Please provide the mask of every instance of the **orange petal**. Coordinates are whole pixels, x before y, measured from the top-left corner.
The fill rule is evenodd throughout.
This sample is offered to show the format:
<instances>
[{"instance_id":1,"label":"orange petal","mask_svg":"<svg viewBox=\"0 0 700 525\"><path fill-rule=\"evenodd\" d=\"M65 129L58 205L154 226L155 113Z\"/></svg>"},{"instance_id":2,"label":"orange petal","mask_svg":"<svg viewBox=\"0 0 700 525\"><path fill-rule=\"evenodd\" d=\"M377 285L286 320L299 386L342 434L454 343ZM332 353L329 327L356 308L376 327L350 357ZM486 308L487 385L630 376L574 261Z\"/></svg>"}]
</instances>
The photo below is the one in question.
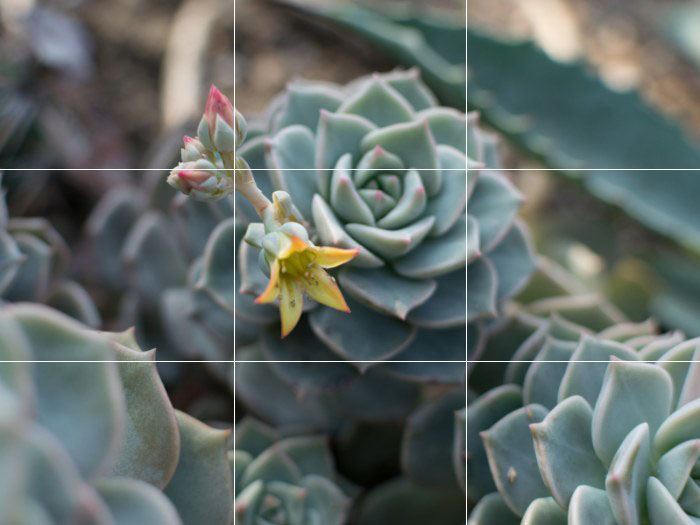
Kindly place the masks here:
<instances>
[{"instance_id":1,"label":"orange petal","mask_svg":"<svg viewBox=\"0 0 700 525\"><path fill-rule=\"evenodd\" d=\"M282 337L286 337L294 328L297 324L302 314L303 308L303 294L300 286L295 279L282 276L281 281L281 288L279 296L282 331Z\"/></svg>"},{"instance_id":2,"label":"orange petal","mask_svg":"<svg viewBox=\"0 0 700 525\"><path fill-rule=\"evenodd\" d=\"M317 264L325 268L333 268L344 264L352 259L359 253L360 249L344 249L329 247L321 247L317 248L312 248L312 250L316 256L315 261Z\"/></svg>"},{"instance_id":3,"label":"orange petal","mask_svg":"<svg viewBox=\"0 0 700 525\"><path fill-rule=\"evenodd\" d=\"M275 259L271 268L271 273L270 280L267 287L263 293L254 300L256 304L270 303L274 301L279 294L279 285L280 265L279 260Z\"/></svg>"},{"instance_id":4,"label":"orange petal","mask_svg":"<svg viewBox=\"0 0 700 525\"><path fill-rule=\"evenodd\" d=\"M351 312L346 303L342 294L334 279L324 270L320 267L315 265L308 270L308 277L304 277L304 288L310 297L320 303L335 309L347 312Z\"/></svg>"},{"instance_id":5,"label":"orange petal","mask_svg":"<svg viewBox=\"0 0 700 525\"><path fill-rule=\"evenodd\" d=\"M296 253L304 252L311 247L300 238L296 236L291 236L291 243L284 252L279 255L279 259L285 259Z\"/></svg>"}]
</instances>

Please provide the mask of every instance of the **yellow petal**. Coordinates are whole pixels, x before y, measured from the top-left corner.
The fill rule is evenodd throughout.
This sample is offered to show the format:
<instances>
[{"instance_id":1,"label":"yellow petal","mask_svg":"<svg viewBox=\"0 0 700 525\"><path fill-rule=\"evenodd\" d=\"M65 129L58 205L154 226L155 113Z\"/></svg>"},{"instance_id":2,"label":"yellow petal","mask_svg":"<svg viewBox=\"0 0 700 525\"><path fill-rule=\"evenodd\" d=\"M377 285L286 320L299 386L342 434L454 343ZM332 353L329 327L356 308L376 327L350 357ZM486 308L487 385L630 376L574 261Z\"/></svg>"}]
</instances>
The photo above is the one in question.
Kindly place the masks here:
<instances>
[{"instance_id":1,"label":"yellow petal","mask_svg":"<svg viewBox=\"0 0 700 525\"><path fill-rule=\"evenodd\" d=\"M312 250L316 256L315 261L317 264L325 268L333 268L344 264L352 259L359 253L359 249L344 249L329 247L321 247L317 248L312 248Z\"/></svg>"},{"instance_id":2,"label":"yellow petal","mask_svg":"<svg viewBox=\"0 0 700 525\"><path fill-rule=\"evenodd\" d=\"M311 247L307 244L300 238L296 236L291 236L291 242L285 250L279 256L280 259L285 259L296 253L304 252Z\"/></svg>"},{"instance_id":3,"label":"yellow petal","mask_svg":"<svg viewBox=\"0 0 700 525\"><path fill-rule=\"evenodd\" d=\"M280 310L282 329L282 338L286 337L294 328L298 322L302 314L303 306L303 295L301 287L295 279L283 276L280 280L281 288L279 296Z\"/></svg>"},{"instance_id":4,"label":"yellow petal","mask_svg":"<svg viewBox=\"0 0 700 525\"><path fill-rule=\"evenodd\" d=\"M255 303L260 304L273 302L277 297L279 293L279 285L280 265L279 260L275 259L271 268L270 280L267 287L263 293L255 299Z\"/></svg>"},{"instance_id":5,"label":"yellow petal","mask_svg":"<svg viewBox=\"0 0 700 525\"><path fill-rule=\"evenodd\" d=\"M322 304L341 311L350 312L350 310L346 303L342 294L334 279L324 270L320 266L314 265L308 271L303 280L305 290L311 298Z\"/></svg>"}]
</instances>

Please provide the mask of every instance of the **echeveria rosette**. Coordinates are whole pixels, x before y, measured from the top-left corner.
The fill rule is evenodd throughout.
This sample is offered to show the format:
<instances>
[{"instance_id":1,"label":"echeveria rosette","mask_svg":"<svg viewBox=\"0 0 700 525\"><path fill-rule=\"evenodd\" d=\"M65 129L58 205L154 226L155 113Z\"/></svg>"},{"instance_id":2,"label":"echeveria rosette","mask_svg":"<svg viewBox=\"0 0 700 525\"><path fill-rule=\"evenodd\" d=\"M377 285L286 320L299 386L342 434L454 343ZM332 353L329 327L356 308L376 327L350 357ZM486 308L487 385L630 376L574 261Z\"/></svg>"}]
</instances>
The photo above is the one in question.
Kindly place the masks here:
<instances>
[{"instance_id":1,"label":"echeveria rosette","mask_svg":"<svg viewBox=\"0 0 700 525\"><path fill-rule=\"evenodd\" d=\"M698 523L700 518L698 461L700 457L700 339L685 340L680 332L656 335L653 323L615 325L595 335L570 323L567 331L542 330L524 344L506 373L513 383L494 388L470 404L467 412L469 485L479 492L494 486L499 491L483 497L470 516L470 523L525 523L533 525L552 523L582 525L590 523L641 524Z\"/></svg>"},{"instance_id":2,"label":"echeveria rosette","mask_svg":"<svg viewBox=\"0 0 700 525\"><path fill-rule=\"evenodd\" d=\"M500 305L521 289L535 269L535 262L524 227L517 219L517 213L524 198L503 174L498 172L500 164L496 138L477 127L477 113L467 115L468 153L467 193L468 197L467 238L468 322L494 318L500 313Z\"/></svg>"},{"instance_id":3,"label":"echeveria rosette","mask_svg":"<svg viewBox=\"0 0 700 525\"><path fill-rule=\"evenodd\" d=\"M236 151L248 162L259 185L288 192L320 245L359 250L358 256L336 273L338 282L352 312L349 317L324 308L310 308L307 315L312 332L330 352L328 358L361 361L364 369L375 360L464 360L466 232L466 115L452 109L439 107L415 70L369 76L343 87L317 82L295 81L271 107L264 132L257 131ZM255 268L241 263L240 276L247 293L261 294ZM253 217L242 202L238 207L240 221ZM256 317L243 305L242 318ZM243 246L238 251L243 262L249 257Z\"/></svg>"},{"instance_id":4,"label":"echeveria rosette","mask_svg":"<svg viewBox=\"0 0 700 525\"><path fill-rule=\"evenodd\" d=\"M272 523L280 525L341 525L345 523L351 499L349 493L355 491L349 484L338 477L327 439L321 435L307 435L280 438L274 430L253 419L245 419L236 426L235 450L229 452L229 459L236 482L235 506L236 521L242 523Z\"/></svg>"}]
</instances>

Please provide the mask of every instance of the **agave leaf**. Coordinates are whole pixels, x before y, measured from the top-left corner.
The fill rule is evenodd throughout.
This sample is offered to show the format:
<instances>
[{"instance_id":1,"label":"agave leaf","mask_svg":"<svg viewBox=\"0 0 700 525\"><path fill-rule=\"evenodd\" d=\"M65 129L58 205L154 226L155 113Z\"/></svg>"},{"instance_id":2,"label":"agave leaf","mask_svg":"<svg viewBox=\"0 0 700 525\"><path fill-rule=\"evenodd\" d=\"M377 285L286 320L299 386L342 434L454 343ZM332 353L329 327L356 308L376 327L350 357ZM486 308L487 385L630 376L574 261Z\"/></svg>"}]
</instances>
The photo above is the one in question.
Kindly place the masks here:
<instances>
[{"instance_id":1,"label":"agave leaf","mask_svg":"<svg viewBox=\"0 0 700 525\"><path fill-rule=\"evenodd\" d=\"M415 65L420 67L427 82L443 101L455 107L464 108L466 75L464 69L465 57L462 47L465 37L465 29L463 24L434 12L405 8L379 10L344 2L339 5L329 5L297 0L285 0L284 4L290 4L317 18L330 21L359 35L396 62L407 67ZM414 108L435 105L431 98L420 92L408 97ZM396 84L391 84L407 96L406 89Z\"/></svg>"}]
</instances>

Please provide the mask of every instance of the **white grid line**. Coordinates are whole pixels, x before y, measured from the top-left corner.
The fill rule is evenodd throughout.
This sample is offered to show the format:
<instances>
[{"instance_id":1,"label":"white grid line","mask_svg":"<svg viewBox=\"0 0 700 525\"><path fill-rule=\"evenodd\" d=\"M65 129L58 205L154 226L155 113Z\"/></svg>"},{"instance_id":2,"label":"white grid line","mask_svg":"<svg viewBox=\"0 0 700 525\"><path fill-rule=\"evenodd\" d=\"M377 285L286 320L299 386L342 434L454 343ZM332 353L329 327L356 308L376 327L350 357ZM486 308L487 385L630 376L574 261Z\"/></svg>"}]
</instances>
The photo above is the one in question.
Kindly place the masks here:
<instances>
[{"instance_id":1,"label":"white grid line","mask_svg":"<svg viewBox=\"0 0 700 525\"><path fill-rule=\"evenodd\" d=\"M659 172L693 172L700 171L700 168L549 168L544 167L540 168L501 168L492 171L512 172L510 171L539 172L543 171L552 172L572 172L585 174L591 172L636 172L640 171ZM171 171L175 166L165 168L4 168L0 167L0 171L7 172L70 172L93 171L107 172L112 171L118 172L133 171L137 172L150 171ZM271 168L251 168L251 171L314 171L334 168L325 168L311 167L309 168L287 168L283 169ZM414 168L421 171L454 171L458 172L471 171L483 171L483 168ZM217 168L218 171L248 171L241 168ZM405 169L387 168L387 171L405 171ZM346 171L363 171L359 168L347 168Z\"/></svg>"},{"instance_id":2,"label":"white grid line","mask_svg":"<svg viewBox=\"0 0 700 525\"><path fill-rule=\"evenodd\" d=\"M300 360L237 360L166 360L144 361L99 360L0 360L0 366L5 363L50 363L54 364L63 363L139 363L147 364L158 363L167 363L172 364L177 363L184 364L207 363L231 364L244 363L268 363L303 364L311 363L334 364L409 364L465 364L471 361L466 360L442 361L412 361L408 360L404 361L389 361L385 360L377 361L349 361L315 360L308 361Z\"/></svg>"},{"instance_id":3,"label":"white grid line","mask_svg":"<svg viewBox=\"0 0 700 525\"><path fill-rule=\"evenodd\" d=\"M236 457L236 426L237 422L236 415L236 382L237 376L235 355L236 341L236 318L234 314L233 319L234 334L233 335L234 352L233 373L233 383L232 387L233 395L233 436L234 466L233 471L236 471L235 459ZM236 101L236 0L233 0L233 104L235 113ZM233 524L236 525L236 516L235 501L237 493L236 480L236 475L232 476L233 486L233 502L234 506L233 513ZM236 275L237 247L234 243L234 287L236 287ZM233 202L234 218L236 215L236 203L237 199L233 197ZM237 293L234 294L233 306L236 311L236 299ZM237 147L234 140L234 160L236 157L236 151ZM234 181L234 189L235 187L235 179Z\"/></svg>"},{"instance_id":4,"label":"white grid line","mask_svg":"<svg viewBox=\"0 0 700 525\"><path fill-rule=\"evenodd\" d=\"M16 171L27 171L31 172L38 171L53 171L66 172L89 171L115 171L119 172L128 171L172 171L175 166L167 168L0 168L0 171L5 171L9 172ZM276 171L274 172L331 170L334 168L324 168L313 167L309 168L251 168L251 171ZM422 171L453 171L462 172L466 170L471 171L471 168L413 168ZM217 168L217 171L248 171L247 169L239 168ZM407 170L403 168L384 168L386 172L393 171L402 172ZM360 168L345 168L345 171L365 171Z\"/></svg>"}]
</instances>

